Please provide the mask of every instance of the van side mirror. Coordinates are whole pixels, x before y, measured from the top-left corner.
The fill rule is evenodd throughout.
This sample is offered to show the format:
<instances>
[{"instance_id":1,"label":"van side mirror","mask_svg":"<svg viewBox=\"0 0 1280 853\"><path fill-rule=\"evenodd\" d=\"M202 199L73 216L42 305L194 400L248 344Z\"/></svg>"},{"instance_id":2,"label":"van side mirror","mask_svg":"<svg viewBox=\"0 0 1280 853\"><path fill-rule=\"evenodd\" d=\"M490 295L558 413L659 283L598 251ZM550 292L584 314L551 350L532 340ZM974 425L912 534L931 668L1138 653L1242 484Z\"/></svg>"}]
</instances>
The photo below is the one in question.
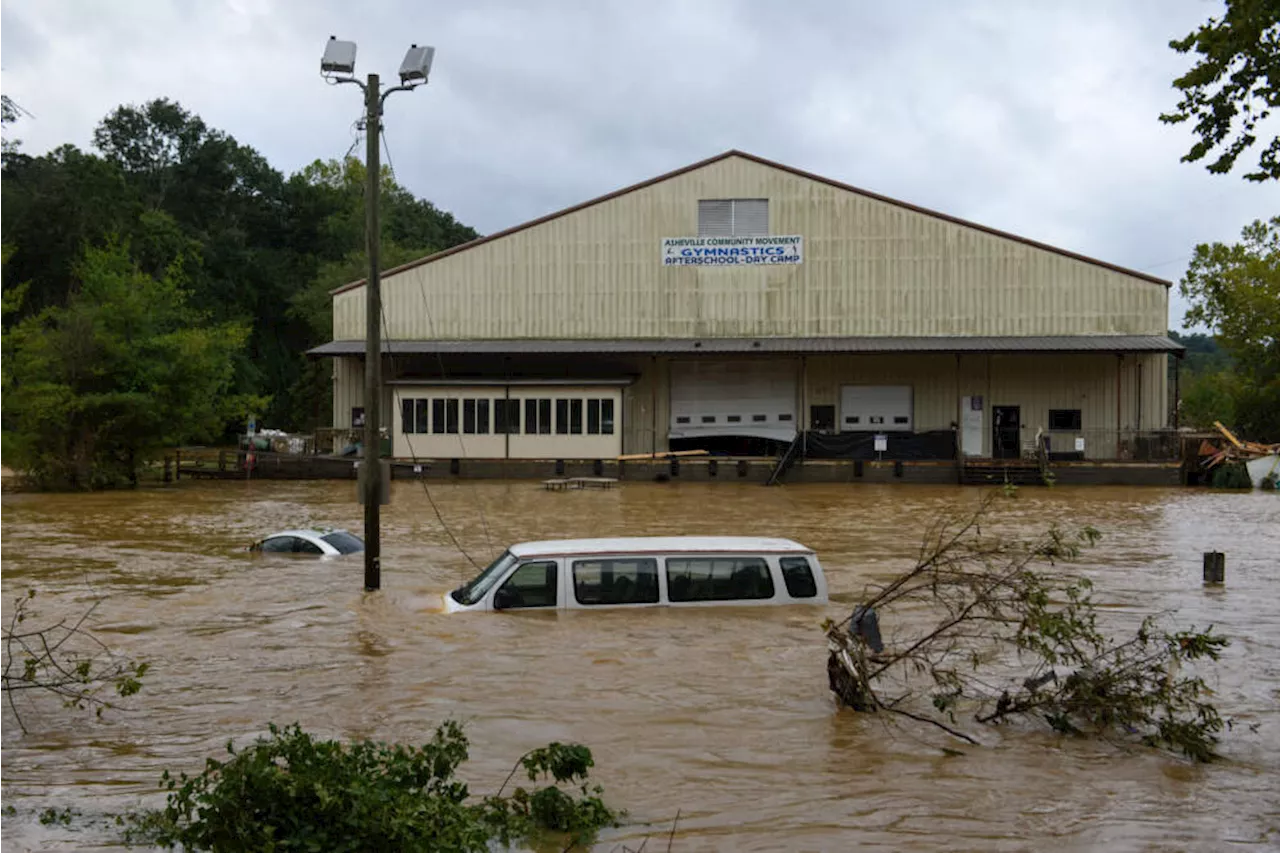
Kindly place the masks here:
<instances>
[{"instance_id":1,"label":"van side mirror","mask_svg":"<svg viewBox=\"0 0 1280 853\"><path fill-rule=\"evenodd\" d=\"M502 610L511 608L517 606L518 602L516 596L510 589L502 588L495 592L493 600L493 606L495 610Z\"/></svg>"}]
</instances>

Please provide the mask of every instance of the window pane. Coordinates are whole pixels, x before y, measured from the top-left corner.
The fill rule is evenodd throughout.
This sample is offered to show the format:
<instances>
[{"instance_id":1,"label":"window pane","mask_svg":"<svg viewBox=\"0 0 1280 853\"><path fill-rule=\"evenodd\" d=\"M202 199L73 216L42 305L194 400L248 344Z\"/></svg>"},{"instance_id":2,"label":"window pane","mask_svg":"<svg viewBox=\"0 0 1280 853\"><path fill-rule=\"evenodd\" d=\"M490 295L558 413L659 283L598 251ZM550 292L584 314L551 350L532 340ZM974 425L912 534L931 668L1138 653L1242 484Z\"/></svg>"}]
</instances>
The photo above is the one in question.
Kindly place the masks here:
<instances>
[{"instance_id":1,"label":"window pane","mask_svg":"<svg viewBox=\"0 0 1280 853\"><path fill-rule=\"evenodd\" d=\"M551 401L548 397L538 400L538 433L542 435L551 434L552 430Z\"/></svg>"},{"instance_id":2,"label":"window pane","mask_svg":"<svg viewBox=\"0 0 1280 853\"><path fill-rule=\"evenodd\" d=\"M614 401L611 399L603 399L601 402L601 434L612 435L614 432Z\"/></svg>"},{"instance_id":3,"label":"window pane","mask_svg":"<svg viewBox=\"0 0 1280 853\"><path fill-rule=\"evenodd\" d=\"M1049 430L1080 430L1082 421L1081 414L1081 410L1049 410Z\"/></svg>"},{"instance_id":4,"label":"window pane","mask_svg":"<svg viewBox=\"0 0 1280 853\"><path fill-rule=\"evenodd\" d=\"M504 400L494 400L494 430L495 434L505 434L507 430L506 410L503 404Z\"/></svg>"},{"instance_id":5,"label":"window pane","mask_svg":"<svg viewBox=\"0 0 1280 853\"><path fill-rule=\"evenodd\" d=\"M275 537L269 538L262 542L259 550L270 553L290 553L294 551L294 537L285 536L283 537Z\"/></svg>"},{"instance_id":6,"label":"window pane","mask_svg":"<svg viewBox=\"0 0 1280 853\"><path fill-rule=\"evenodd\" d=\"M335 531L322 537L324 541L334 547L343 555L362 552L364 548L363 541L357 537L344 531Z\"/></svg>"},{"instance_id":7,"label":"window pane","mask_svg":"<svg viewBox=\"0 0 1280 853\"><path fill-rule=\"evenodd\" d=\"M477 420L476 425L476 432L479 434L488 434L490 431L490 407L488 399L478 399L477 403L476 416Z\"/></svg>"},{"instance_id":8,"label":"window pane","mask_svg":"<svg viewBox=\"0 0 1280 853\"><path fill-rule=\"evenodd\" d=\"M792 598L809 598L816 597L817 591L816 584L812 570L807 559L803 557L782 557L780 561L780 566L788 593Z\"/></svg>"},{"instance_id":9,"label":"window pane","mask_svg":"<svg viewBox=\"0 0 1280 853\"><path fill-rule=\"evenodd\" d=\"M448 399L446 402L446 432L450 434L457 434L459 430L459 400L455 399Z\"/></svg>"},{"instance_id":10,"label":"window pane","mask_svg":"<svg viewBox=\"0 0 1280 853\"><path fill-rule=\"evenodd\" d=\"M569 434L569 417L568 413L569 405L569 401L565 399L556 399L555 403L556 411L556 417L555 430L556 434Z\"/></svg>"},{"instance_id":11,"label":"window pane","mask_svg":"<svg viewBox=\"0 0 1280 853\"><path fill-rule=\"evenodd\" d=\"M522 564L502 586L495 595L495 604L498 596L509 597L507 608L556 607L556 563L548 561Z\"/></svg>"},{"instance_id":12,"label":"window pane","mask_svg":"<svg viewBox=\"0 0 1280 853\"><path fill-rule=\"evenodd\" d=\"M401 424L401 433L408 434L415 432L414 411L414 400L407 398L402 399Z\"/></svg>"},{"instance_id":13,"label":"window pane","mask_svg":"<svg viewBox=\"0 0 1280 853\"><path fill-rule=\"evenodd\" d=\"M732 221L733 212L731 200L723 199L699 200L698 205L698 236L732 236L733 232Z\"/></svg>"},{"instance_id":14,"label":"window pane","mask_svg":"<svg viewBox=\"0 0 1280 853\"><path fill-rule=\"evenodd\" d=\"M570 414L569 418L570 424L570 433L575 434L582 434L583 428L583 401L579 399L570 400Z\"/></svg>"},{"instance_id":15,"label":"window pane","mask_svg":"<svg viewBox=\"0 0 1280 853\"><path fill-rule=\"evenodd\" d=\"M426 398L419 398L414 401L415 405L416 433L427 433L429 424L428 421L428 408L429 400Z\"/></svg>"},{"instance_id":16,"label":"window pane","mask_svg":"<svg viewBox=\"0 0 1280 853\"><path fill-rule=\"evenodd\" d=\"M294 540L296 553L317 554L324 554L323 549L317 545L305 539L297 538Z\"/></svg>"},{"instance_id":17,"label":"window pane","mask_svg":"<svg viewBox=\"0 0 1280 853\"><path fill-rule=\"evenodd\" d=\"M432 432L435 434L441 434L445 433L446 420L445 415L445 400L437 398L432 400Z\"/></svg>"},{"instance_id":18,"label":"window pane","mask_svg":"<svg viewBox=\"0 0 1280 853\"><path fill-rule=\"evenodd\" d=\"M520 400L505 400L501 402L507 409L507 429L510 434L520 434Z\"/></svg>"},{"instance_id":19,"label":"window pane","mask_svg":"<svg viewBox=\"0 0 1280 853\"><path fill-rule=\"evenodd\" d=\"M473 399L464 399L462 402L463 418L463 434L475 434L476 430L476 401Z\"/></svg>"},{"instance_id":20,"label":"window pane","mask_svg":"<svg viewBox=\"0 0 1280 853\"><path fill-rule=\"evenodd\" d=\"M773 582L766 563L758 558L690 558L668 559L666 565L669 599L673 602L769 599L774 596Z\"/></svg>"},{"instance_id":21,"label":"window pane","mask_svg":"<svg viewBox=\"0 0 1280 853\"><path fill-rule=\"evenodd\" d=\"M587 434L600 434L600 401L597 399L589 399L586 404L587 408Z\"/></svg>"},{"instance_id":22,"label":"window pane","mask_svg":"<svg viewBox=\"0 0 1280 853\"><path fill-rule=\"evenodd\" d=\"M659 599L656 560L631 558L578 561L573 562L574 595L578 603L586 605L657 603Z\"/></svg>"},{"instance_id":23,"label":"window pane","mask_svg":"<svg viewBox=\"0 0 1280 853\"><path fill-rule=\"evenodd\" d=\"M768 199L735 199L733 203L733 236L765 236L769 234L768 211Z\"/></svg>"},{"instance_id":24,"label":"window pane","mask_svg":"<svg viewBox=\"0 0 1280 853\"><path fill-rule=\"evenodd\" d=\"M538 407L536 399L531 398L524 400L525 416L525 430L526 434L536 434L538 431L539 420L538 419Z\"/></svg>"}]
</instances>

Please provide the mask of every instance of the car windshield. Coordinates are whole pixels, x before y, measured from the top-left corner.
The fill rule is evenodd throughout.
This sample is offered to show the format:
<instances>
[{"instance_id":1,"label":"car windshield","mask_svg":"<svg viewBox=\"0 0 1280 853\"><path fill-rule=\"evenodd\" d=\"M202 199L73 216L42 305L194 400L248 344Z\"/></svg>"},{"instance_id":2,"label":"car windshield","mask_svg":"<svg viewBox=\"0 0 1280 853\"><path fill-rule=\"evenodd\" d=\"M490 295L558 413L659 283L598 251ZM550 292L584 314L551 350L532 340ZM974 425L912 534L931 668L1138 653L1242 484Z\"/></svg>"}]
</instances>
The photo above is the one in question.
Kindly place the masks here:
<instances>
[{"instance_id":1,"label":"car windshield","mask_svg":"<svg viewBox=\"0 0 1280 853\"><path fill-rule=\"evenodd\" d=\"M357 537L344 531L335 531L322 536L322 540L338 550L340 554L350 554L362 552L364 548L363 542Z\"/></svg>"},{"instance_id":2,"label":"car windshield","mask_svg":"<svg viewBox=\"0 0 1280 853\"><path fill-rule=\"evenodd\" d=\"M517 559L507 550L492 563L480 574L470 582L454 590L451 595L458 603L469 606L481 600L487 592L503 574Z\"/></svg>"}]
</instances>

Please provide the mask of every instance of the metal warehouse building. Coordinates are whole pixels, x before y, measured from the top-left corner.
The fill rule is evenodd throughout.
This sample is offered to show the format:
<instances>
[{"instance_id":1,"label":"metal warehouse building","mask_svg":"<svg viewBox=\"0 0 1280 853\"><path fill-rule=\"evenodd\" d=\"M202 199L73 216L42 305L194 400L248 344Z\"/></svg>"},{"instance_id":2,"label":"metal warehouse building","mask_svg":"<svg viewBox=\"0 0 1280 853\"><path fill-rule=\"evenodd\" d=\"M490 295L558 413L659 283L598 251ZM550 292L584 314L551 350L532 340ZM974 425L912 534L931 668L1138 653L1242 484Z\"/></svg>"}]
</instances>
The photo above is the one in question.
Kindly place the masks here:
<instances>
[{"instance_id":1,"label":"metal warehouse building","mask_svg":"<svg viewBox=\"0 0 1280 853\"><path fill-rule=\"evenodd\" d=\"M1168 355L1182 349L1166 336L1169 282L862 190L734 150L390 271L383 276L383 420L396 458L605 459L694 447L741 455L770 454L801 436L810 454L853 458L1010 458L1024 455L1041 435L1059 458L1103 460L1135 458L1143 441L1169 427ZM334 427L358 427L363 416L365 301L363 281L333 291L334 340L310 353L334 358Z\"/></svg>"}]
</instances>

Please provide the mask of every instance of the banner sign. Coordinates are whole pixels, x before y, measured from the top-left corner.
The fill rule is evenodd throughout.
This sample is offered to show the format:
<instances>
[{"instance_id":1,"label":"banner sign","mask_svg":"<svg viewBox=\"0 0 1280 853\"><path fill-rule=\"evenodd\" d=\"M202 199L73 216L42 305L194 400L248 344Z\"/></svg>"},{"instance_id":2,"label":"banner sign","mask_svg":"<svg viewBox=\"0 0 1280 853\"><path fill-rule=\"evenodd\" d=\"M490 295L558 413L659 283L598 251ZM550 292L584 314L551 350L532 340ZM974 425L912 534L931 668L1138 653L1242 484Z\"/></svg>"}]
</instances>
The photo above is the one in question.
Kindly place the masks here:
<instances>
[{"instance_id":1,"label":"banner sign","mask_svg":"<svg viewBox=\"0 0 1280 853\"><path fill-rule=\"evenodd\" d=\"M663 266L719 266L801 264L803 240L802 236L758 236L754 237L700 237L666 238L662 241Z\"/></svg>"}]
</instances>

